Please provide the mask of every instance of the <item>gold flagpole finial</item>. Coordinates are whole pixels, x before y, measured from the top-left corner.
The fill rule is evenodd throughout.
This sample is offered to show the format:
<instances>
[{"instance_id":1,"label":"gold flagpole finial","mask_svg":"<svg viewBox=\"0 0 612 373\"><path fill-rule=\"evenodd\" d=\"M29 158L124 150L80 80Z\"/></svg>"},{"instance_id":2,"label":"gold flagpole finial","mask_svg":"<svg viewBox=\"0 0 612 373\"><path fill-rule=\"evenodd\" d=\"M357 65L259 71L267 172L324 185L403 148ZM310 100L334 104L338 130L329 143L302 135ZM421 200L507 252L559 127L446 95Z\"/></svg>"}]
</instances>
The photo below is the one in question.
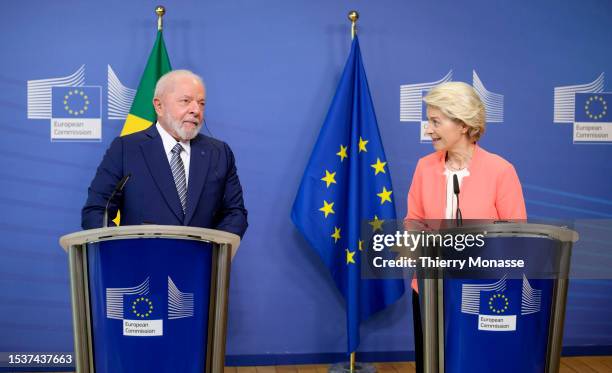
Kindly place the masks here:
<instances>
[{"instance_id":1,"label":"gold flagpole finial","mask_svg":"<svg viewBox=\"0 0 612 373\"><path fill-rule=\"evenodd\" d=\"M351 36L353 40L357 32L357 28L356 23L359 18L359 14L357 11L353 10L348 13L348 18L351 22Z\"/></svg>"},{"instance_id":2,"label":"gold flagpole finial","mask_svg":"<svg viewBox=\"0 0 612 373\"><path fill-rule=\"evenodd\" d=\"M155 9L155 11L158 17L158 31L162 31L162 18L164 15L166 11L164 6L157 6Z\"/></svg>"}]
</instances>

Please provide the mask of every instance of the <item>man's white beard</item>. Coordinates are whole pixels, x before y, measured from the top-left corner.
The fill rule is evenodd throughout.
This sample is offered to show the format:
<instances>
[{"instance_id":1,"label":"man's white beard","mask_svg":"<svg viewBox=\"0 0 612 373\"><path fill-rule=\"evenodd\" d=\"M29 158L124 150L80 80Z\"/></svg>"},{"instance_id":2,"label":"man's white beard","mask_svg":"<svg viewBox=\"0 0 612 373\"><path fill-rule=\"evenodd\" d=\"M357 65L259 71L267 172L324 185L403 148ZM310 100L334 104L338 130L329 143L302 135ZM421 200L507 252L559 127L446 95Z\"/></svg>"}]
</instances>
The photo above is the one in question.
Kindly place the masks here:
<instances>
[{"instance_id":1,"label":"man's white beard","mask_svg":"<svg viewBox=\"0 0 612 373\"><path fill-rule=\"evenodd\" d=\"M181 126L181 121L177 120L173 118L165 118L169 124L181 141L189 141L197 136L202 126L202 123L200 123L194 128L190 130L186 129Z\"/></svg>"},{"instance_id":2,"label":"man's white beard","mask_svg":"<svg viewBox=\"0 0 612 373\"><path fill-rule=\"evenodd\" d=\"M184 128L180 125L180 122L173 122L172 125L180 139L184 141L188 141L196 137L198 134L202 126L202 123L190 130L188 130Z\"/></svg>"}]
</instances>

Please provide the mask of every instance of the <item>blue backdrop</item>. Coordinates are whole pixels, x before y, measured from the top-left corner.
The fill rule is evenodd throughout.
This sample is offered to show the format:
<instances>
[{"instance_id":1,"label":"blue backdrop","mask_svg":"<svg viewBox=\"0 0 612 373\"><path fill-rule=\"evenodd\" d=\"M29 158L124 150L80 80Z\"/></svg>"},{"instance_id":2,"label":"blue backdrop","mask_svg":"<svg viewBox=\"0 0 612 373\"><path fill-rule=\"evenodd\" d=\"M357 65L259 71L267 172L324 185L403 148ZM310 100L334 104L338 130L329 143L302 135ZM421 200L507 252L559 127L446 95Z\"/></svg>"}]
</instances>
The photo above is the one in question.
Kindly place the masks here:
<instances>
[{"instance_id":1,"label":"blue backdrop","mask_svg":"<svg viewBox=\"0 0 612 373\"><path fill-rule=\"evenodd\" d=\"M574 91L612 92L612 3L596 0L517 2L463 1L235 1L215 2L188 0L167 2L164 36L173 68L190 68L204 77L208 91L206 119L212 135L229 143L235 153L251 224L232 267L227 352L233 361L271 362L285 356L286 361L312 361L326 354L346 351L344 304L327 271L291 223L289 215L299 182L331 100L351 45L347 11L356 9L362 14L358 24L363 59L392 176L398 216L406 214L405 199L417 159L431 151L431 145L420 140L421 104L401 95L445 78L473 83L489 101L491 118L481 146L513 162L522 181L529 217L568 219L612 219L612 143L574 141ZM0 189L0 351L72 351L72 338L67 257L58 244L58 236L78 230L86 189L107 146L123 126L122 105L137 85L156 34L155 1L78 2L62 0L47 2L26 0L4 4L0 33L0 85ZM570 291L564 343L568 347L612 346L612 283L608 280L573 281ZM45 89L55 77L67 84L101 87L101 136L85 141L59 141L51 136L51 102ZM408 296L363 325L360 351L391 353L413 351L412 324ZM603 230L611 230L609 223L599 222Z\"/></svg>"}]
</instances>

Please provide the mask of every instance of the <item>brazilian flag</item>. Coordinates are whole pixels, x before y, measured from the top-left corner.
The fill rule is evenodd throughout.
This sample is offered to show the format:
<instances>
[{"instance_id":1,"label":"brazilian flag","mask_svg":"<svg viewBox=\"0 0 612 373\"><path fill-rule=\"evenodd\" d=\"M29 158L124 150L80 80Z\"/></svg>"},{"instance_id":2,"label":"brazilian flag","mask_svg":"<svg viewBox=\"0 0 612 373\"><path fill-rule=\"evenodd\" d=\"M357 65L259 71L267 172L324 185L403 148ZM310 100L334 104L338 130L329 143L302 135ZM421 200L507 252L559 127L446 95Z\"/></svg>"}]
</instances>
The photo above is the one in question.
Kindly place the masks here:
<instances>
[{"instance_id":1,"label":"brazilian flag","mask_svg":"<svg viewBox=\"0 0 612 373\"><path fill-rule=\"evenodd\" d=\"M149 57L144 71L142 76L129 113L127 117L120 135L123 136L138 132L146 129L156 122L156 114L152 102L156 83L162 75L172 70L161 30L159 30L152 50ZM118 227L120 224L120 211L118 211L116 216L113 220Z\"/></svg>"},{"instance_id":2,"label":"brazilian flag","mask_svg":"<svg viewBox=\"0 0 612 373\"><path fill-rule=\"evenodd\" d=\"M152 103L155 86L159 78L166 73L172 70L161 30L157 34L156 40L147 62L145 69L142 76L132 105L121 132L121 136L123 136L143 130L151 126L156 120L156 114Z\"/></svg>"}]
</instances>

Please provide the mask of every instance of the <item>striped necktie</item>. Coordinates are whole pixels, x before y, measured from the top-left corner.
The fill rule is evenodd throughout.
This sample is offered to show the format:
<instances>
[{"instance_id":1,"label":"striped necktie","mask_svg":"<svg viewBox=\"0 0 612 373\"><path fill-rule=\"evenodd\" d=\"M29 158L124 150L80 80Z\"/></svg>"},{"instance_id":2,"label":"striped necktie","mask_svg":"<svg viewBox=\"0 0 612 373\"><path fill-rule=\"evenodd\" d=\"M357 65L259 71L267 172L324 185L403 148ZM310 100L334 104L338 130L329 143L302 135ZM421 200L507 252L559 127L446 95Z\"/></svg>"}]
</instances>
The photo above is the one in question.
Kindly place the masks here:
<instances>
[{"instance_id":1,"label":"striped necktie","mask_svg":"<svg viewBox=\"0 0 612 373\"><path fill-rule=\"evenodd\" d=\"M172 155L171 158L170 165L172 173L176 186L182 208L184 215L186 210L186 201L187 195L186 178L185 171L183 162L179 154L184 150L180 143L177 143L171 150Z\"/></svg>"}]
</instances>

